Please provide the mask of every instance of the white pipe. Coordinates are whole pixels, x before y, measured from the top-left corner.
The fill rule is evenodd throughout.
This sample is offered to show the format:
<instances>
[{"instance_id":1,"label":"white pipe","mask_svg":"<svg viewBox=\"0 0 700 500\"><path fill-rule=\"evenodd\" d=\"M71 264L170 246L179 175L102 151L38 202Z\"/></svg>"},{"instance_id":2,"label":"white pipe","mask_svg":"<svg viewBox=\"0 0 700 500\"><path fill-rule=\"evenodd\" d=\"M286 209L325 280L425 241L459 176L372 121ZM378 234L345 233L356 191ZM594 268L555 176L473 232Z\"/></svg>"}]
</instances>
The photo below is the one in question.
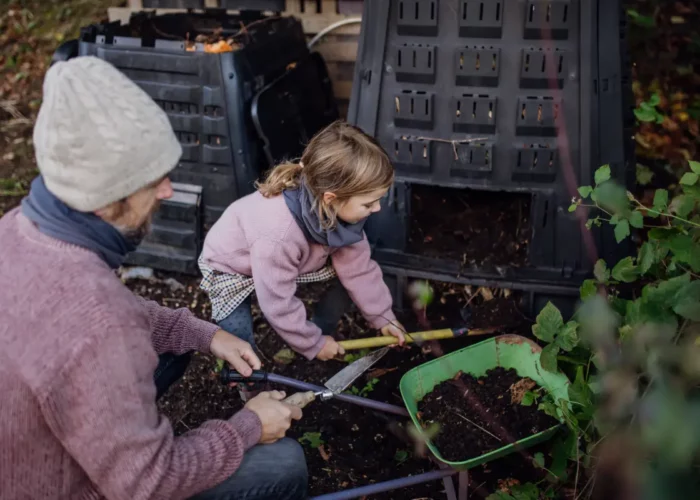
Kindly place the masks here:
<instances>
[{"instance_id":1,"label":"white pipe","mask_svg":"<svg viewBox=\"0 0 700 500\"><path fill-rule=\"evenodd\" d=\"M358 17L356 18L350 18L339 21L328 26L315 35L308 43L308 48L310 48L314 45L323 37L330 32L340 27L351 24L361 23L362 18Z\"/></svg>"}]
</instances>

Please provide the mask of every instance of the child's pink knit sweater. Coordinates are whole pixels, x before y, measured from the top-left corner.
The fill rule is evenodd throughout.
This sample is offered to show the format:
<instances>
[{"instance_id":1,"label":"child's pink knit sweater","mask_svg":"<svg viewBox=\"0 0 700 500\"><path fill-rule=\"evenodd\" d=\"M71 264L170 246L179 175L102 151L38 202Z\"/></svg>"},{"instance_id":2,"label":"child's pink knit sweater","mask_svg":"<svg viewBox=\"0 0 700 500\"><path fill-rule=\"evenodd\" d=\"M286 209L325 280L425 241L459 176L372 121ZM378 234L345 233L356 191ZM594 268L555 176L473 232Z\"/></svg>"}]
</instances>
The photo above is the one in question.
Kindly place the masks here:
<instances>
[{"instance_id":1,"label":"child's pink knit sweater","mask_svg":"<svg viewBox=\"0 0 700 500\"><path fill-rule=\"evenodd\" d=\"M218 271L242 274L253 277L256 292L262 312L273 327L292 348L312 360L324 346L320 328L308 321L303 303L295 296L297 275L320 270L330 257L338 277L363 315L373 327L379 329L396 319L392 311L392 297L383 279L381 269L370 257L370 249L366 236L360 243L333 250L307 240L291 214L282 196L267 198L256 192L234 202L208 232L202 255L204 262Z\"/></svg>"}]
</instances>

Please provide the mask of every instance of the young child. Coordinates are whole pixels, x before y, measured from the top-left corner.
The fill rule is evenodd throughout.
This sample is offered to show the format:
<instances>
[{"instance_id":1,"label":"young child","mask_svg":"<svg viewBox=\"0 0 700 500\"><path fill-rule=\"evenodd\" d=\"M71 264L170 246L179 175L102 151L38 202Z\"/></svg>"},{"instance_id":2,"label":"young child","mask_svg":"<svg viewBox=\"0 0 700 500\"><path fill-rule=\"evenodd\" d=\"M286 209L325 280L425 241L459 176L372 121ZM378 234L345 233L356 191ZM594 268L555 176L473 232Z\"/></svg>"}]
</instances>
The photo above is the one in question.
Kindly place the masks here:
<instances>
[{"instance_id":1,"label":"young child","mask_svg":"<svg viewBox=\"0 0 700 500\"><path fill-rule=\"evenodd\" d=\"M307 146L299 163L287 163L276 166L264 182L256 184L258 191L233 202L208 232L199 262L203 277L201 286L211 298L213 319L225 330L255 345L249 295L255 290L261 310L271 325L292 349L309 359L328 360L344 352L331 335L350 300L354 302L371 326L404 342L403 327L397 322L392 310L392 299L378 264L371 259L369 245L362 228L367 218L380 210L380 199L385 196L394 179L393 166L381 146L359 129L344 122L335 122L314 136ZM297 284L335 279L340 281L320 302L310 322L303 304L295 295Z\"/></svg>"}]
</instances>

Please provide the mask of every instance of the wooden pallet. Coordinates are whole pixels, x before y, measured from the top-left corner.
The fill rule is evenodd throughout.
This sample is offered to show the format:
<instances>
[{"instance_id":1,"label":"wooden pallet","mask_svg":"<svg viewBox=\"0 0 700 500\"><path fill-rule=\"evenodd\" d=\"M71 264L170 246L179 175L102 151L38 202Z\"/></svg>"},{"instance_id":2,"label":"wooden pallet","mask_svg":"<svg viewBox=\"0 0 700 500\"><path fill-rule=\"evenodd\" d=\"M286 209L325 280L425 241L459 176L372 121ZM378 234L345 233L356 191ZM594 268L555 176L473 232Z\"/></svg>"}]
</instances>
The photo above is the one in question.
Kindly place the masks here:
<instances>
[{"instance_id":1,"label":"wooden pallet","mask_svg":"<svg viewBox=\"0 0 700 500\"><path fill-rule=\"evenodd\" d=\"M352 85L360 28L360 23L341 27L324 36L313 48L321 53L326 61L333 84L334 92L340 108L341 116L346 117ZM283 15L297 17L302 23L305 33L309 39L331 24L346 19L360 17L362 0L286 0L286 7ZM129 0L127 8L109 8L108 13L110 22L118 20L127 24L132 13L147 10L162 14L184 12L184 9L143 9L141 0ZM218 0L205 0L205 7L217 8Z\"/></svg>"}]
</instances>

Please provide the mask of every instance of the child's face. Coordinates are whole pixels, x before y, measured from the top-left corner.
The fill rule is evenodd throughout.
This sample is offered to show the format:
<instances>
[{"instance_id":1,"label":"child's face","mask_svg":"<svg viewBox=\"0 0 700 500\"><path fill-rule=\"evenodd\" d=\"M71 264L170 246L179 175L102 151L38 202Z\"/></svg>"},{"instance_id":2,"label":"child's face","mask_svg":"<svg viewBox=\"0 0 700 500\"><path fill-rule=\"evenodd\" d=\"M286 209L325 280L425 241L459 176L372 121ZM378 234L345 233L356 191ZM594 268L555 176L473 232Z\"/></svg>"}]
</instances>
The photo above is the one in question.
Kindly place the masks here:
<instances>
[{"instance_id":1,"label":"child's face","mask_svg":"<svg viewBox=\"0 0 700 500\"><path fill-rule=\"evenodd\" d=\"M366 194L351 197L351 198L339 206L338 217L345 222L352 224L356 223L368 217L372 214L381 211L380 200L388 193L388 188L382 188Z\"/></svg>"}]
</instances>

